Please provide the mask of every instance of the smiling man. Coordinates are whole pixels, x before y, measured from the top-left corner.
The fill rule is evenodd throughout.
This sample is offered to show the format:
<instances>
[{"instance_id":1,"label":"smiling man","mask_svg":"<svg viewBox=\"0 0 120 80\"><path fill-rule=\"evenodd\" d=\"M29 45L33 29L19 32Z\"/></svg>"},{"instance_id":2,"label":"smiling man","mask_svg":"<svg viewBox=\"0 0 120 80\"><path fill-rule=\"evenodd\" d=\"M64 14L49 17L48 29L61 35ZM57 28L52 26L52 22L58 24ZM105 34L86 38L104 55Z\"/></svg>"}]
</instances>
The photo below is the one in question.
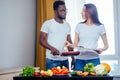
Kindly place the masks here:
<instances>
[{"instance_id":1,"label":"smiling man","mask_svg":"<svg viewBox=\"0 0 120 80\"><path fill-rule=\"evenodd\" d=\"M64 2L62 1L55 1L53 5L54 12L55 16L53 19L48 20L44 22L40 31L40 44L44 47L46 48L46 68L47 70L53 68L51 67L59 66L63 66L63 65L67 67L68 68L69 68L68 65L69 67L68 61L68 57L62 56L60 56L60 53L64 51L64 43L66 40L71 42L70 31L71 31L70 26L64 19L66 18L66 7Z\"/></svg>"}]
</instances>

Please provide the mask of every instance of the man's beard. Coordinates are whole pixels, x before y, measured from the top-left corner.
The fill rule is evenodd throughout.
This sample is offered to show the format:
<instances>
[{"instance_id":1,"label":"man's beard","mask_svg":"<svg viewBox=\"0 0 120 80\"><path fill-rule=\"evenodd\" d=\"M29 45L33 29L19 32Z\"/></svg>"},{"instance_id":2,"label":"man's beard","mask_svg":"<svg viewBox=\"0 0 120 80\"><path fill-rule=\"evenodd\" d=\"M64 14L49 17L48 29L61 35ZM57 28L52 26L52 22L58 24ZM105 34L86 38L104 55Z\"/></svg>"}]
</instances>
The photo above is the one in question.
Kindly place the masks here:
<instances>
[{"instance_id":1,"label":"man's beard","mask_svg":"<svg viewBox=\"0 0 120 80\"><path fill-rule=\"evenodd\" d=\"M58 15L58 18L62 20L66 19Z\"/></svg>"}]
</instances>

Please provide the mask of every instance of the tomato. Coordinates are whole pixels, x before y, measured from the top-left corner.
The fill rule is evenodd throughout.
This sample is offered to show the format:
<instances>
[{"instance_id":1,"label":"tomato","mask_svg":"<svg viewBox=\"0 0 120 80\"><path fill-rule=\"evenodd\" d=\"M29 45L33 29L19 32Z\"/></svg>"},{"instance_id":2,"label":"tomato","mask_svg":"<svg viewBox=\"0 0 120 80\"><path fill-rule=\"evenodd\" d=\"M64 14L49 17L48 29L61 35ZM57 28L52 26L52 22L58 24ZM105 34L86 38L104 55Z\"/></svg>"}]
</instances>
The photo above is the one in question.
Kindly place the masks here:
<instances>
[{"instance_id":1,"label":"tomato","mask_svg":"<svg viewBox=\"0 0 120 80\"><path fill-rule=\"evenodd\" d=\"M58 71L59 72L54 73L57 74L62 74L62 73Z\"/></svg>"},{"instance_id":2,"label":"tomato","mask_svg":"<svg viewBox=\"0 0 120 80\"><path fill-rule=\"evenodd\" d=\"M53 67L52 70L53 74L59 74L59 69L57 67Z\"/></svg>"},{"instance_id":3,"label":"tomato","mask_svg":"<svg viewBox=\"0 0 120 80\"><path fill-rule=\"evenodd\" d=\"M53 74L68 74L69 72L68 68L64 66L61 67L63 68L53 67L52 70Z\"/></svg>"},{"instance_id":4,"label":"tomato","mask_svg":"<svg viewBox=\"0 0 120 80\"><path fill-rule=\"evenodd\" d=\"M38 72L34 72L34 76L39 76L39 73Z\"/></svg>"},{"instance_id":5,"label":"tomato","mask_svg":"<svg viewBox=\"0 0 120 80\"><path fill-rule=\"evenodd\" d=\"M53 67L52 70L52 71L57 70L57 67Z\"/></svg>"},{"instance_id":6,"label":"tomato","mask_svg":"<svg viewBox=\"0 0 120 80\"><path fill-rule=\"evenodd\" d=\"M65 70L61 71L61 74L68 74L68 71L63 71Z\"/></svg>"},{"instance_id":7,"label":"tomato","mask_svg":"<svg viewBox=\"0 0 120 80\"><path fill-rule=\"evenodd\" d=\"M63 74L68 74L69 72L70 71L66 68L63 68L61 72Z\"/></svg>"},{"instance_id":8,"label":"tomato","mask_svg":"<svg viewBox=\"0 0 120 80\"><path fill-rule=\"evenodd\" d=\"M44 77L45 75L45 73L41 73L41 77Z\"/></svg>"}]
</instances>

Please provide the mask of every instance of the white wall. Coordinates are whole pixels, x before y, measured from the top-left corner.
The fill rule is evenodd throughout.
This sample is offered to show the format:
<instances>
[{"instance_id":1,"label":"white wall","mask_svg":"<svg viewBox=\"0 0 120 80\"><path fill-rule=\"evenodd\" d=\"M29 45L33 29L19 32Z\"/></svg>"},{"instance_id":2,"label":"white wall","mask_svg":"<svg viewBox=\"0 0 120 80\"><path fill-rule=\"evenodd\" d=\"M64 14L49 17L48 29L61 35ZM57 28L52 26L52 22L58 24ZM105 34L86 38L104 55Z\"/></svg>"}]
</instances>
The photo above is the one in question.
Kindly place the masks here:
<instances>
[{"instance_id":1,"label":"white wall","mask_svg":"<svg viewBox=\"0 0 120 80\"><path fill-rule=\"evenodd\" d=\"M34 65L35 49L35 34L36 24L35 26L36 20L36 0L0 0L0 69L3 68L21 67L28 65Z\"/></svg>"}]
</instances>

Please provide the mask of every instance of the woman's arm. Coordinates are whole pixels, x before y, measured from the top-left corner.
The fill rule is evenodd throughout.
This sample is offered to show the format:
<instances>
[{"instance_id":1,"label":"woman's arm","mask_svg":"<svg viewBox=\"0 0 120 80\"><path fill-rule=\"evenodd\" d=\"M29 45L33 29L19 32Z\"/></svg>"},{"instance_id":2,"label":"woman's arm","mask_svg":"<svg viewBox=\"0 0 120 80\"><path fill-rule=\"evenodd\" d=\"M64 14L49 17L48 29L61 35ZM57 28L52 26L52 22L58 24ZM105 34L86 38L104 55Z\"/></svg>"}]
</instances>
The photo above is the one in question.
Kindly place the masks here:
<instances>
[{"instance_id":1,"label":"woman's arm","mask_svg":"<svg viewBox=\"0 0 120 80\"><path fill-rule=\"evenodd\" d=\"M79 38L79 37L78 33L75 33L74 43L72 45L72 42L69 34L67 37L67 41L64 43L64 47L65 46L73 48L78 46Z\"/></svg>"},{"instance_id":2,"label":"woman's arm","mask_svg":"<svg viewBox=\"0 0 120 80\"><path fill-rule=\"evenodd\" d=\"M71 44L72 44L71 36L69 35L67 35L67 40L70 45ZM68 50L71 51L73 51L73 47L68 46ZM67 43L67 42L65 43L66 45Z\"/></svg>"},{"instance_id":3,"label":"woman's arm","mask_svg":"<svg viewBox=\"0 0 120 80\"><path fill-rule=\"evenodd\" d=\"M106 33L101 36L104 46L102 49L104 51L108 49L108 43Z\"/></svg>"},{"instance_id":4,"label":"woman's arm","mask_svg":"<svg viewBox=\"0 0 120 80\"><path fill-rule=\"evenodd\" d=\"M74 47L77 47L78 45L78 43L80 39L79 38L79 34L75 32L74 45L73 43Z\"/></svg>"},{"instance_id":5,"label":"woman's arm","mask_svg":"<svg viewBox=\"0 0 120 80\"><path fill-rule=\"evenodd\" d=\"M102 35L101 36L102 40L104 45L103 48L96 50L99 54L108 49L108 43L106 33Z\"/></svg>"}]
</instances>

